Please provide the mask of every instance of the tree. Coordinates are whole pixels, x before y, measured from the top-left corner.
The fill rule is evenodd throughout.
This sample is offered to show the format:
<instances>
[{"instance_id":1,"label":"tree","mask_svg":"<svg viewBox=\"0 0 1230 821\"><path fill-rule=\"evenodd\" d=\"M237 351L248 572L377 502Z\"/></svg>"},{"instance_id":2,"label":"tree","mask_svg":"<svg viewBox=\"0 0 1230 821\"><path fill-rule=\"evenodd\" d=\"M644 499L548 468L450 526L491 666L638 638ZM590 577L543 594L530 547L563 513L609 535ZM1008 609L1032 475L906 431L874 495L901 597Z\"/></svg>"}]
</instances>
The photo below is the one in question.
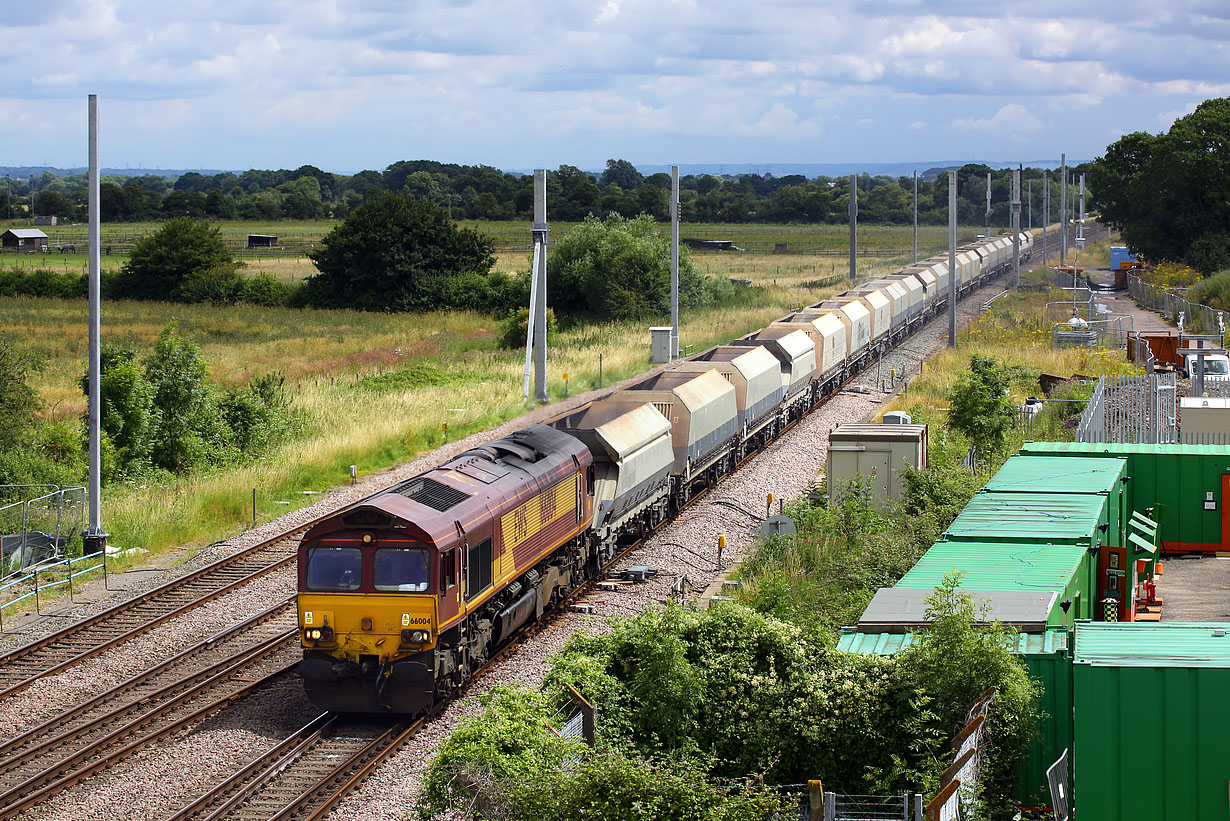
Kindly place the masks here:
<instances>
[{"instance_id":1,"label":"tree","mask_svg":"<svg viewBox=\"0 0 1230 821\"><path fill-rule=\"evenodd\" d=\"M14 348L8 338L0 334L0 451L15 448L22 438L34 425L36 416L42 405L37 393L28 383L29 378L38 366L37 360L29 353Z\"/></svg>"},{"instance_id":2,"label":"tree","mask_svg":"<svg viewBox=\"0 0 1230 821\"><path fill-rule=\"evenodd\" d=\"M650 216L644 214L632 220L612 213L604 221L591 216L559 242L548 257L548 277L552 284L550 294L552 307L558 312L604 319L634 319L670 311L670 241L658 235L658 226ZM679 264L680 304L684 307L693 307L709 303L713 295L710 285L696 270L687 247L681 247Z\"/></svg>"},{"instance_id":3,"label":"tree","mask_svg":"<svg viewBox=\"0 0 1230 821\"><path fill-rule=\"evenodd\" d=\"M1007 399L1008 380L1003 364L993 358L971 355L970 360L970 371L960 377L950 392L949 426L968 437L979 448L997 448L1003 445L1011 417L1011 412Z\"/></svg>"},{"instance_id":4,"label":"tree","mask_svg":"<svg viewBox=\"0 0 1230 821\"><path fill-rule=\"evenodd\" d=\"M223 241L219 230L205 222L186 217L170 219L156 233L138 240L115 281L115 292L118 296L137 299L172 301L180 300L186 285L191 290L193 282L204 278L213 280L223 276L238 280L237 264Z\"/></svg>"},{"instance_id":5,"label":"tree","mask_svg":"<svg viewBox=\"0 0 1230 821\"><path fill-rule=\"evenodd\" d=\"M645 179L630 161L624 160L607 159L605 170L601 177L602 186L616 185L624 192L632 192L639 188Z\"/></svg>"},{"instance_id":6,"label":"tree","mask_svg":"<svg viewBox=\"0 0 1230 821\"><path fill-rule=\"evenodd\" d=\"M1095 161L1089 170L1093 206L1107 222L1118 228L1131 249L1149 259L1184 261L1205 274L1230 266L1230 161L1230 98L1217 98L1202 102L1193 113L1177 120L1166 134L1154 136L1140 132L1127 135L1108 147L1105 156Z\"/></svg>"},{"instance_id":7,"label":"tree","mask_svg":"<svg viewBox=\"0 0 1230 821\"><path fill-rule=\"evenodd\" d=\"M199 347L191 340L178 335L176 326L172 323L159 334L151 354L145 361L146 376L152 389L152 405L157 415L158 423L152 434L151 453L153 463L158 467L177 472L206 461L227 443L227 430L213 389L206 381L207 367Z\"/></svg>"},{"instance_id":8,"label":"tree","mask_svg":"<svg viewBox=\"0 0 1230 821\"><path fill-rule=\"evenodd\" d=\"M423 311L463 306L456 304L458 289L488 277L494 264L491 241L472 229L455 227L441 206L402 194L382 193L368 198L322 240L320 248L309 254L320 273L308 279L308 297L316 304L328 307L344 307L365 310Z\"/></svg>"},{"instance_id":9,"label":"tree","mask_svg":"<svg viewBox=\"0 0 1230 821\"><path fill-rule=\"evenodd\" d=\"M153 408L154 390L136 360L136 352L132 349L103 346L100 357L100 428L114 450L115 469L123 473L138 472L147 462L152 444L152 434L158 422L158 416ZM88 371L81 379L81 389L89 395Z\"/></svg>"}]
</instances>

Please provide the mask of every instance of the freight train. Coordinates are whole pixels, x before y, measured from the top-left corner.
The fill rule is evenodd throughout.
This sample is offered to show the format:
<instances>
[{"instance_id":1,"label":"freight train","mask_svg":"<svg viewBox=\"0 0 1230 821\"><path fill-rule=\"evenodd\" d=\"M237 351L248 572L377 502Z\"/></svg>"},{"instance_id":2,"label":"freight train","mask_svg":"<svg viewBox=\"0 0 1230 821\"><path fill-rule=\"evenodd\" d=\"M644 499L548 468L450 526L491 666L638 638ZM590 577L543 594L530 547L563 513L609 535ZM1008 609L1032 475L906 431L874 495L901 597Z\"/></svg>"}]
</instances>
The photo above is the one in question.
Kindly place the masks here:
<instances>
[{"instance_id":1,"label":"freight train","mask_svg":"<svg viewBox=\"0 0 1230 821\"><path fill-rule=\"evenodd\" d=\"M470 450L421 475L379 493L315 525L303 536L298 555L298 606L303 655L299 668L309 698L324 710L419 714L466 682L517 630L538 619L602 569L621 548L644 536L852 377L959 297L1012 266L1013 238L1001 235L961 248L951 271L947 255L931 258L779 319L766 328L701 353L569 412ZM1028 231L1019 235L1021 260L1030 258L1034 238Z\"/></svg>"}]
</instances>

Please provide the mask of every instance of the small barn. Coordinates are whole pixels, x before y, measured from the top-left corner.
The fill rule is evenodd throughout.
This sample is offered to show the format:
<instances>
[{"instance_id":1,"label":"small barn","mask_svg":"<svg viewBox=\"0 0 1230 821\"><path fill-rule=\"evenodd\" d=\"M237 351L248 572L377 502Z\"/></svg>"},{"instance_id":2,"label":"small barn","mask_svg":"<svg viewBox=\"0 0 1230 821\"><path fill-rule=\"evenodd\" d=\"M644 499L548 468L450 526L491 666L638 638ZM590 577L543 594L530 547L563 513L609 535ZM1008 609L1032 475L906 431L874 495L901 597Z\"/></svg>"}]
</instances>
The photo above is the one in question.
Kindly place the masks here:
<instances>
[{"instance_id":1,"label":"small barn","mask_svg":"<svg viewBox=\"0 0 1230 821\"><path fill-rule=\"evenodd\" d=\"M0 235L0 245L5 249L29 252L46 251L48 243L48 237L43 231L36 229L9 229Z\"/></svg>"},{"instance_id":2,"label":"small barn","mask_svg":"<svg viewBox=\"0 0 1230 821\"><path fill-rule=\"evenodd\" d=\"M247 238L247 249L270 249L278 246L278 235L270 235L250 234Z\"/></svg>"}]
</instances>

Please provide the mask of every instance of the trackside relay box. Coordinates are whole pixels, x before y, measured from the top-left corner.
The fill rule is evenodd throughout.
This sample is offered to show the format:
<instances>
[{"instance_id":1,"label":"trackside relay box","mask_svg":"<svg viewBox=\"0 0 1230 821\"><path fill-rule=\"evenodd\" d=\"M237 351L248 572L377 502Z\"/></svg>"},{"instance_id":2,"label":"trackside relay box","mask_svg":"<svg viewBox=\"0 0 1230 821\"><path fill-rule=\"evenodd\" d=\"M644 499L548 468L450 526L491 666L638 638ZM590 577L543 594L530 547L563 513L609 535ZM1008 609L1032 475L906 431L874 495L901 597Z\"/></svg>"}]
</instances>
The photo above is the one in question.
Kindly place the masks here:
<instances>
[{"instance_id":1,"label":"trackside relay box","mask_svg":"<svg viewBox=\"0 0 1230 821\"><path fill-rule=\"evenodd\" d=\"M871 489L873 499L880 504L904 496L904 486L900 476L906 467L923 470L927 467L927 424L846 424L838 427L830 433L827 463L827 482L830 504L835 503L853 479L860 476L864 486Z\"/></svg>"}]
</instances>

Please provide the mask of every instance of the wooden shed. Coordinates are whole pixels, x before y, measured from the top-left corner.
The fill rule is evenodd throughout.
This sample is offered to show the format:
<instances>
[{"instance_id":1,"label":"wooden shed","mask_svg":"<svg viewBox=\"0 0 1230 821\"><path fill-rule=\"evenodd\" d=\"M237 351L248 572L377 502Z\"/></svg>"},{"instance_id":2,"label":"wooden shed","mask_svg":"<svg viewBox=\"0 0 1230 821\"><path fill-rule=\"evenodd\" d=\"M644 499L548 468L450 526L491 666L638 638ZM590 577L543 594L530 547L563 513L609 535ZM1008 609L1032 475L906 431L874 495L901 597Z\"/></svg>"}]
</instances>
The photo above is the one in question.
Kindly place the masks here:
<instances>
[{"instance_id":1,"label":"wooden shed","mask_svg":"<svg viewBox=\"0 0 1230 821\"><path fill-rule=\"evenodd\" d=\"M247 249L270 249L278 246L278 235L270 235L250 234L247 239Z\"/></svg>"},{"instance_id":2,"label":"wooden shed","mask_svg":"<svg viewBox=\"0 0 1230 821\"><path fill-rule=\"evenodd\" d=\"M29 252L46 251L48 243L48 237L43 231L36 229L9 229L0 235L0 246L6 249Z\"/></svg>"}]
</instances>

